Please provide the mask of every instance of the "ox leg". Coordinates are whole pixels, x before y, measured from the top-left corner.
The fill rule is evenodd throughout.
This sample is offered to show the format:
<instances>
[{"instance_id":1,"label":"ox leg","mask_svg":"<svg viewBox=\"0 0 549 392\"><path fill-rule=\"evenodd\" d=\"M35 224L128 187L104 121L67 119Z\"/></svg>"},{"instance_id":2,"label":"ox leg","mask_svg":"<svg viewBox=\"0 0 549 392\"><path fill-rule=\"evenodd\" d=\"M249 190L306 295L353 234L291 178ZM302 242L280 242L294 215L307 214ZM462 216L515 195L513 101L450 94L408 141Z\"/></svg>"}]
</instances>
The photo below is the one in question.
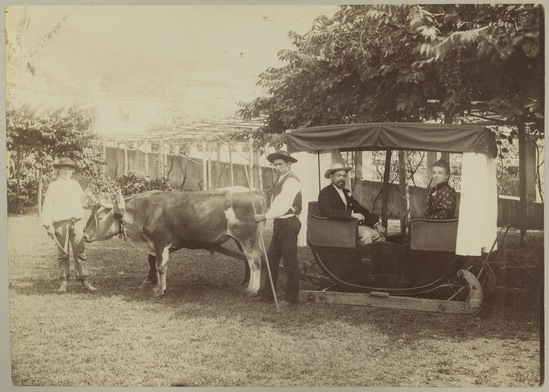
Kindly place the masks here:
<instances>
[{"instance_id":1,"label":"ox leg","mask_svg":"<svg viewBox=\"0 0 549 392\"><path fill-rule=\"evenodd\" d=\"M156 256L153 254L149 253L148 255L149 271L147 276L143 282L142 283L140 287L143 288L150 285L156 285L158 281L158 274L156 262Z\"/></svg>"},{"instance_id":2,"label":"ox leg","mask_svg":"<svg viewBox=\"0 0 549 392\"><path fill-rule=\"evenodd\" d=\"M240 283L241 285L246 286L249 284L250 276L250 269L248 261L247 261L245 262L244 263L244 275L242 280ZM243 251L242 247L239 242L235 240L235 242L238 248L242 253Z\"/></svg>"},{"instance_id":3,"label":"ox leg","mask_svg":"<svg viewBox=\"0 0 549 392\"><path fill-rule=\"evenodd\" d=\"M153 290L155 296L161 296L165 294L166 288L166 283L167 265L169 257L169 251L170 245L162 248L156 248L156 268L158 272L158 280L156 285Z\"/></svg>"},{"instance_id":4,"label":"ox leg","mask_svg":"<svg viewBox=\"0 0 549 392\"><path fill-rule=\"evenodd\" d=\"M247 293L251 295L256 295L260 287L261 275L261 265L263 258L263 251L261 247L256 241L256 244L251 245L241 244L244 253L248 261L249 277L249 281L248 285L246 289Z\"/></svg>"}]
</instances>

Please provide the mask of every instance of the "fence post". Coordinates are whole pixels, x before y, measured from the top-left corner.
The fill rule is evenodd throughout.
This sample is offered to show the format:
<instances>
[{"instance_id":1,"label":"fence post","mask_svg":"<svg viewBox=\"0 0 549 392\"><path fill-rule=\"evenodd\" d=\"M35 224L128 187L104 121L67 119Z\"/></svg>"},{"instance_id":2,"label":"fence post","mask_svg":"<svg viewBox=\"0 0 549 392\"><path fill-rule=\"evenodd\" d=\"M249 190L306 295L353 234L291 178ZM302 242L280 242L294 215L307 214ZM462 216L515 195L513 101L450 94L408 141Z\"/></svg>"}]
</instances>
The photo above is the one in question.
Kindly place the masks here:
<instances>
[{"instance_id":1,"label":"fence post","mask_svg":"<svg viewBox=\"0 0 549 392\"><path fill-rule=\"evenodd\" d=\"M106 162L106 144L104 140L102 142L102 148L103 158ZM108 165L102 165L101 170L102 176L105 177L106 173L106 166Z\"/></svg>"},{"instance_id":2,"label":"fence post","mask_svg":"<svg viewBox=\"0 0 549 392\"><path fill-rule=\"evenodd\" d=\"M207 185L208 179L206 157L206 142L204 138L202 141L202 169L203 179L202 190L207 190Z\"/></svg>"},{"instance_id":3,"label":"fence post","mask_svg":"<svg viewBox=\"0 0 549 392\"><path fill-rule=\"evenodd\" d=\"M123 149L124 153L123 174L127 174L129 170L128 154L127 147L127 143L122 144L124 145Z\"/></svg>"},{"instance_id":4,"label":"fence post","mask_svg":"<svg viewBox=\"0 0 549 392\"><path fill-rule=\"evenodd\" d=\"M519 161L519 205L520 227L520 247L524 247L525 244L527 211L527 190L526 151L526 131L524 122L520 121L518 123Z\"/></svg>"},{"instance_id":5,"label":"fence post","mask_svg":"<svg viewBox=\"0 0 549 392\"><path fill-rule=\"evenodd\" d=\"M150 150L150 143L147 141L144 142L143 150L145 153L145 176L148 176L149 172L149 158L148 154Z\"/></svg>"},{"instance_id":6,"label":"fence post","mask_svg":"<svg viewBox=\"0 0 549 392\"><path fill-rule=\"evenodd\" d=\"M234 171L232 157L232 143L233 142L229 141L229 155L230 173L230 182L232 188L234 185Z\"/></svg>"}]
</instances>

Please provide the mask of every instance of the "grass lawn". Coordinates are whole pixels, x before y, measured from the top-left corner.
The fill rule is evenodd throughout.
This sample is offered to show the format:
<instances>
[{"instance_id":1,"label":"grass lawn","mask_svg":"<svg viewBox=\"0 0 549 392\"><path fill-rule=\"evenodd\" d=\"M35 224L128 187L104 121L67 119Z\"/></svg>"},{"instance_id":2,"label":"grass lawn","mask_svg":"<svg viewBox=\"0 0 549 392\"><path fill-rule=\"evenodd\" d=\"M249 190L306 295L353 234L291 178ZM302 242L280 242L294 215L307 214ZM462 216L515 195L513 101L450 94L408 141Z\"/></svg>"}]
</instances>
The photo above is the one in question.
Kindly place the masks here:
<instances>
[{"instance_id":1,"label":"grass lawn","mask_svg":"<svg viewBox=\"0 0 549 392\"><path fill-rule=\"evenodd\" d=\"M168 290L166 296L157 300L138 288L148 270L145 254L119 239L90 244L87 250L91 271L91 281L99 290L89 294L73 279L66 294L56 294L58 284L55 245L40 226L36 216L9 217L9 277L12 381L15 386L213 386L240 387L246 386L451 387L532 387L540 384L540 317L536 313L511 311L495 298L490 298L477 316L452 316L361 307L309 304L277 312L273 304L250 302L239 283L243 275L242 261L200 250L181 250L171 255L168 271ZM300 249L300 259L311 259L309 249Z\"/></svg>"}]
</instances>

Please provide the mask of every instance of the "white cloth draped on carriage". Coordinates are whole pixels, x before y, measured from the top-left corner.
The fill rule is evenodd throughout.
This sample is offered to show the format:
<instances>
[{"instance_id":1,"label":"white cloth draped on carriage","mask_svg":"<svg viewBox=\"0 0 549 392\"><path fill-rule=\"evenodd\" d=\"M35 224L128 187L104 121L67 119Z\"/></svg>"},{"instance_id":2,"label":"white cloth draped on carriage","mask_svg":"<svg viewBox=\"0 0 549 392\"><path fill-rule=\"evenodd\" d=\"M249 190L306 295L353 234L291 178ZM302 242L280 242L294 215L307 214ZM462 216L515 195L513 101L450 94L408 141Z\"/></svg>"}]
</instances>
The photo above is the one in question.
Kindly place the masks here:
<instances>
[{"instance_id":1,"label":"white cloth draped on carriage","mask_svg":"<svg viewBox=\"0 0 549 392\"><path fill-rule=\"evenodd\" d=\"M463 154L461 180L461 193L456 250L457 255L481 256L481 252L489 252L496 237L497 231L498 198L497 191L496 166L494 158L484 154L469 152Z\"/></svg>"}]
</instances>

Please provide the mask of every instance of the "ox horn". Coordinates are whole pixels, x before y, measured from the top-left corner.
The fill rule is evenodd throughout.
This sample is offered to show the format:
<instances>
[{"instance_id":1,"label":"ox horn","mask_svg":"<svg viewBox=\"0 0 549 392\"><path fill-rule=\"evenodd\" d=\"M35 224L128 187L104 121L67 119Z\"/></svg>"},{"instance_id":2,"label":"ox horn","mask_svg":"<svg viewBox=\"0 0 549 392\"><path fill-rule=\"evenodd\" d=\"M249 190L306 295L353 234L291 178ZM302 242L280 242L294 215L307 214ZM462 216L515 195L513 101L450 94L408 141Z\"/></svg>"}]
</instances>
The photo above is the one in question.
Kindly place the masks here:
<instances>
[{"instance_id":1,"label":"ox horn","mask_svg":"<svg viewBox=\"0 0 549 392\"><path fill-rule=\"evenodd\" d=\"M123 214L125 211L126 210L125 203L121 190L119 188L118 193L118 198L117 203L119 212Z\"/></svg>"},{"instance_id":2,"label":"ox horn","mask_svg":"<svg viewBox=\"0 0 549 392\"><path fill-rule=\"evenodd\" d=\"M100 198L99 201L101 206L106 209L113 209L114 206L113 203L106 202L104 199Z\"/></svg>"}]
</instances>

